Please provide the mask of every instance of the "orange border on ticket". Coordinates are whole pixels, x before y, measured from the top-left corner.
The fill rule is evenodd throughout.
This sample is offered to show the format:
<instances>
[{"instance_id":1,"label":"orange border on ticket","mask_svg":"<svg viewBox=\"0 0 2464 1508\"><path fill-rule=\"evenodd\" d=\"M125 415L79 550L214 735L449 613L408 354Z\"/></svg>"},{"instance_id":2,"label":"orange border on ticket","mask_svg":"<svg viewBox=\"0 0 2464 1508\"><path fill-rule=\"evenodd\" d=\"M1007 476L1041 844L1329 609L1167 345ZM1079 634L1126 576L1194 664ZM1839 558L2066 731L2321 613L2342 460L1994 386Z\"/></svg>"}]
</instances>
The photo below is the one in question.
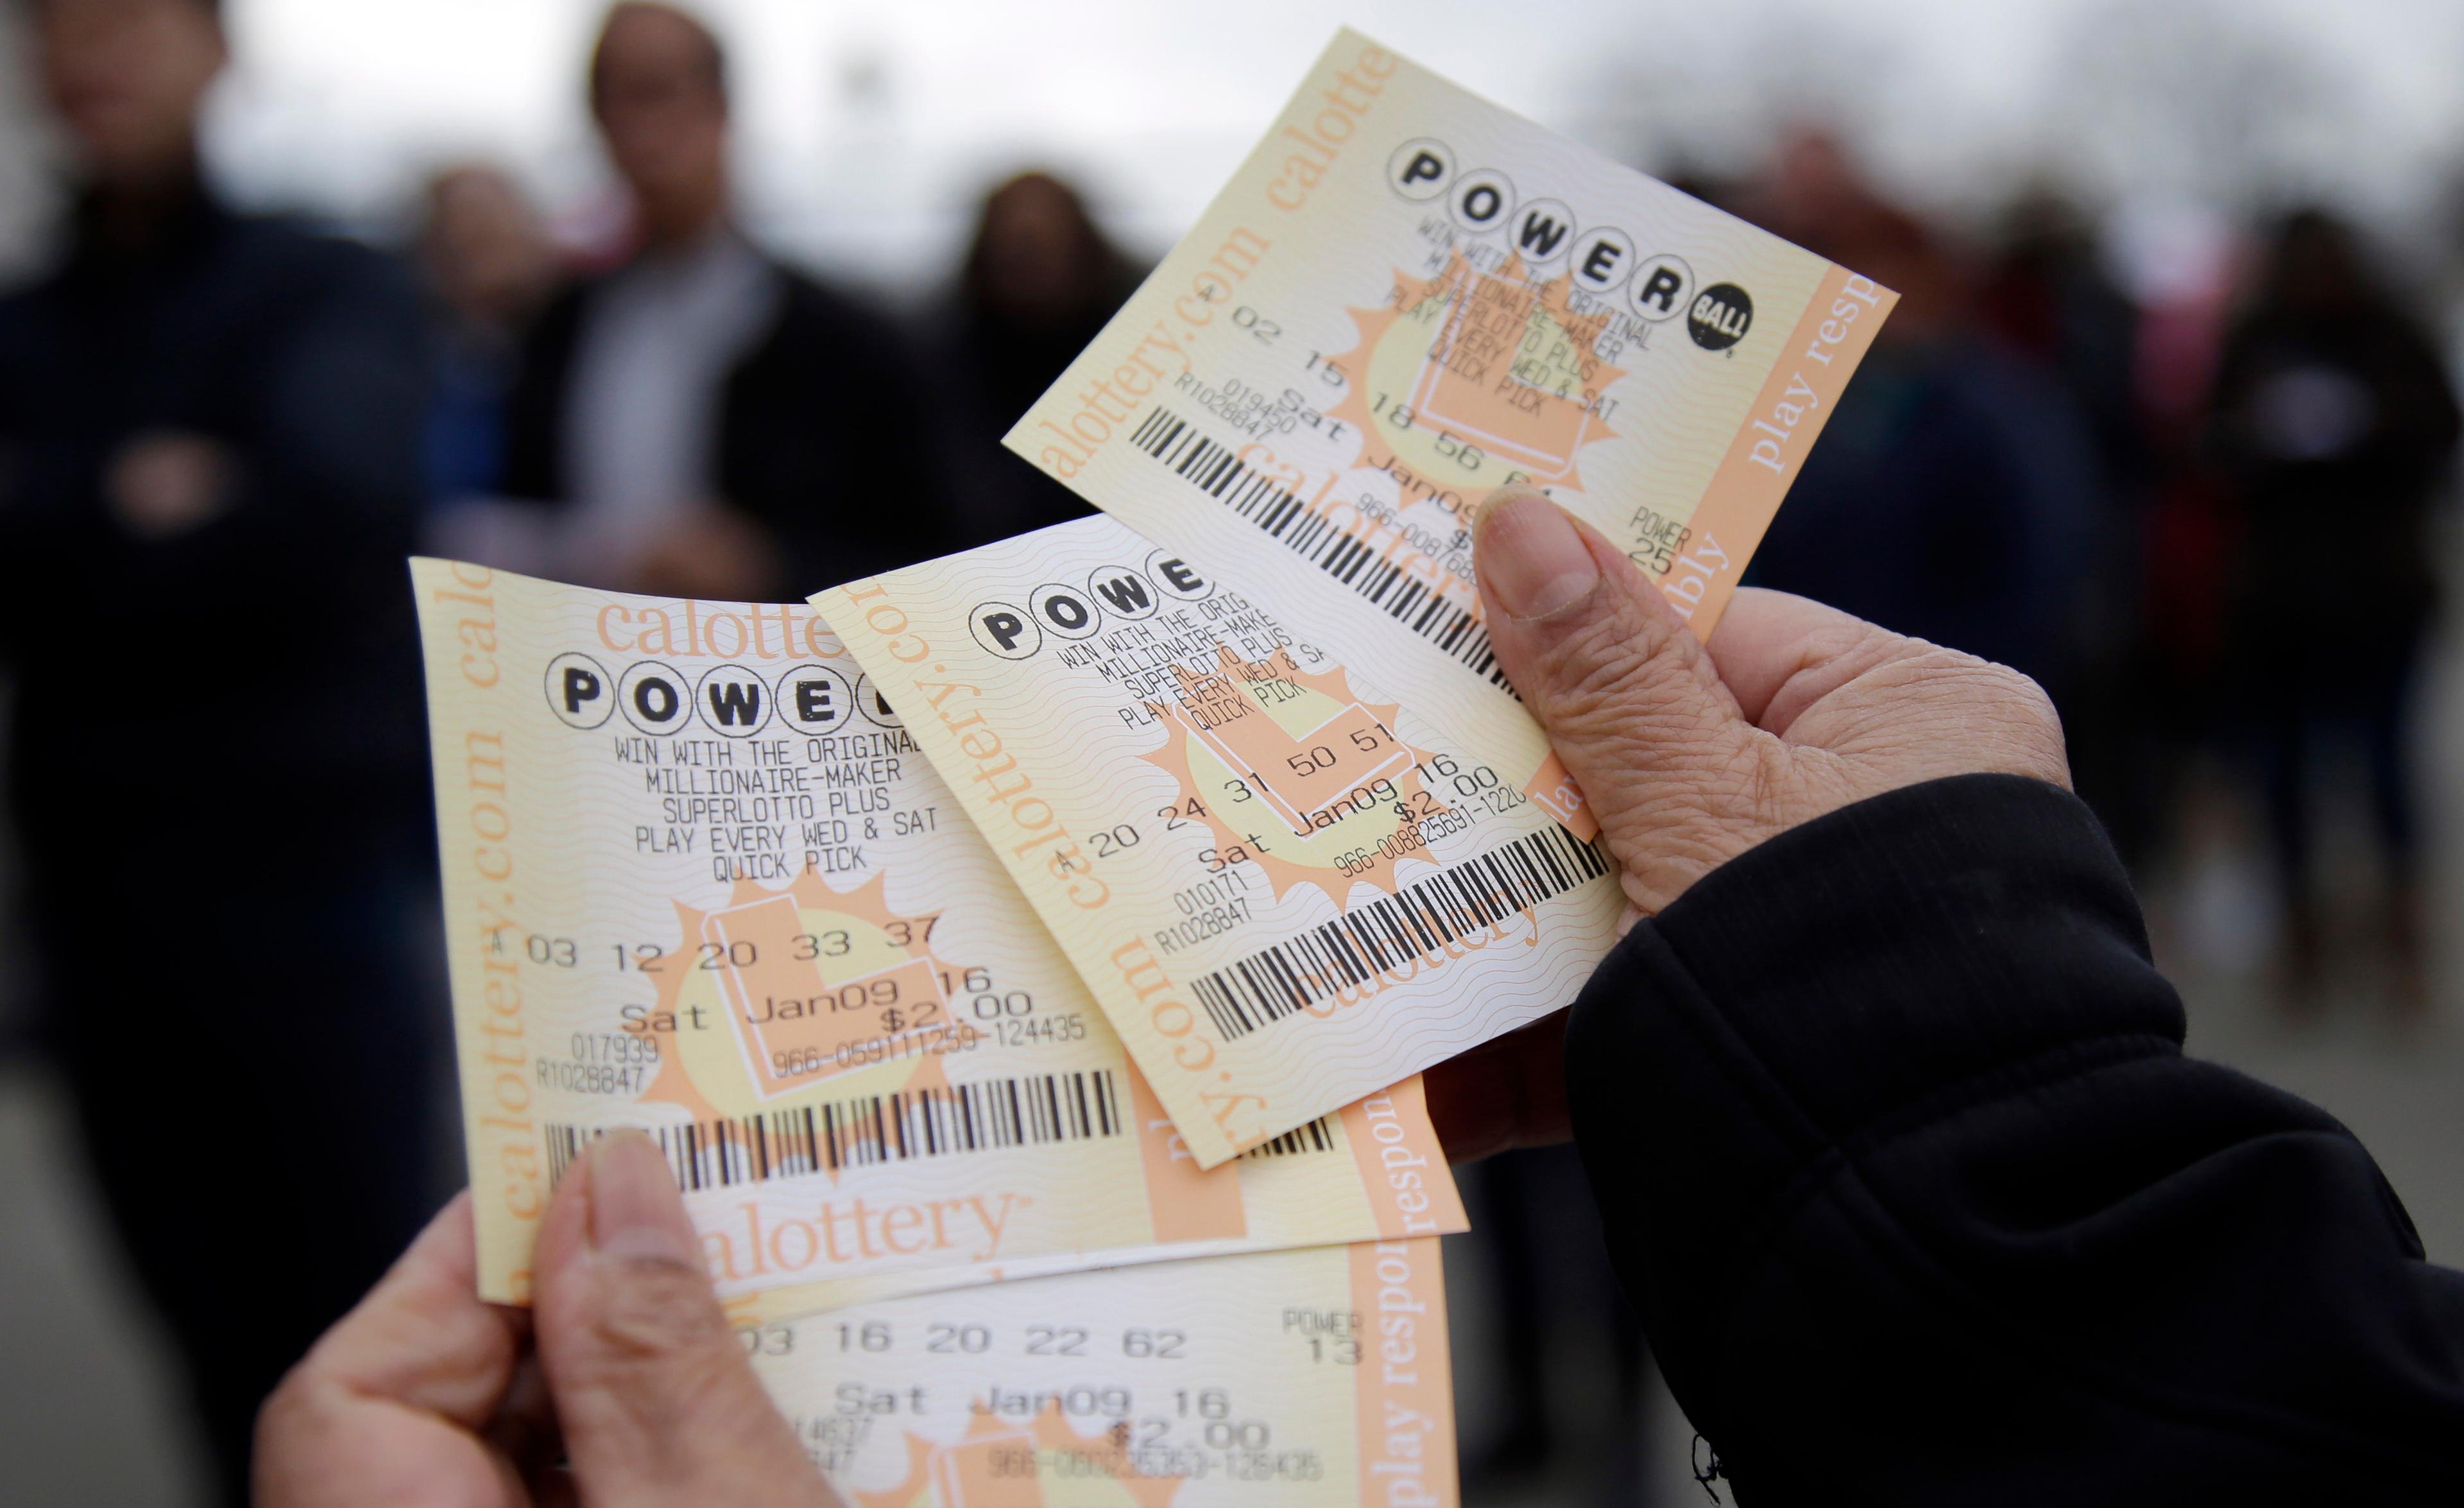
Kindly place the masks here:
<instances>
[{"instance_id":1,"label":"orange border on ticket","mask_svg":"<svg viewBox=\"0 0 2464 1508\"><path fill-rule=\"evenodd\" d=\"M1463 1229L1468 1223L1448 1162L1426 1114L1423 1080L1417 1076L1341 1109L1338 1115L1382 1237L1390 1240Z\"/></svg>"},{"instance_id":2,"label":"orange border on ticket","mask_svg":"<svg viewBox=\"0 0 2464 1508\"><path fill-rule=\"evenodd\" d=\"M1148 1197L1155 1243L1168 1243L1244 1236L1247 1232L1242 1185L1236 1168L1226 1164L1212 1171L1200 1170L1141 1071L1124 1055L1124 1073L1131 1090L1131 1106Z\"/></svg>"},{"instance_id":3,"label":"orange border on ticket","mask_svg":"<svg viewBox=\"0 0 2464 1508\"><path fill-rule=\"evenodd\" d=\"M1353 1306L1363 1319L1362 1358L1354 1380L1360 1501L1364 1508L1455 1508L1459 1504L1450 1358L1440 1242L1434 1238L1355 1244L1349 1248Z\"/></svg>"},{"instance_id":4,"label":"orange border on ticket","mask_svg":"<svg viewBox=\"0 0 2464 1508\"><path fill-rule=\"evenodd\" d=\"M1744 562L1750 558L1849 381L1858 370L1899 296L1870 279L1834 264L1824 274L1688 521L1688 548L1677 557L1661 586L1700 639L1707 639L1733 591ZM1793 425L1772 425L1784 405L1801 415Z\"/></svg>"}]
</instances>

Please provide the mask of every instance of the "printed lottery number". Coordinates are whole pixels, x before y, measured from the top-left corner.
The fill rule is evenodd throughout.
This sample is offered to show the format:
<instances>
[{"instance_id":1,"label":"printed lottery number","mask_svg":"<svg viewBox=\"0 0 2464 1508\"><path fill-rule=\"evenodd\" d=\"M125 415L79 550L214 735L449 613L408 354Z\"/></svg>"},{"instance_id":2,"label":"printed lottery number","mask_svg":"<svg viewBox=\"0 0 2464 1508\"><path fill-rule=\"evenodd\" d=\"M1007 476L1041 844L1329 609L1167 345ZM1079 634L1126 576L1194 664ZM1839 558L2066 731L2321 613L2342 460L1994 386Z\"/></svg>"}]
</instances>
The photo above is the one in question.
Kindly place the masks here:
<instances>
[{"instance_id":1,"label":"printed lottery number","mask_svg":"<svg viewBox=\"0 0 2464 1508\"><path fill-rule=\"evenodd\" d=\"M1265 318L1253 308L1243 304L1235 308L1231 317L1234 326L1250 334L1260 344L1272 345L1283 332L1278 322Z\"/></svg>"},{"instance_id":2,"label":"printed lottery number","mask_svg":"<svg viewBox=\"0 0 2464 1508\"><path fill-rule=\"evenodd\" d=\"M759 962L759 949L753 941L739 939L727 943L702 942L689 955L690 966L706 970L752 966ZM825 932L798 934L792 940L793 958L803 963L847 957L854 941L846 929L832 929ZM610 943L616 970L654 974L667 967L669 950L662 943ZM883 935L891 944L904 948L931 939L940 917L919 919L893 919L883 925ZM525 944L534 962L570 967L578 961L578 948L572 940L531 937ZM501 932L491 943L497 952L507 951Z\"/></svg>"},{"instance_id":3,"label":"printed lottery number","mask_svg":"<svg viewBox=\"0 0 2464 1508\"><path fill-rule=\"evenodd\" d=\"M1077 1357L1085 1355L1089 1333L1085 1328L1044 1325L1029 1325L1026 1329L1026 1355Z\"/></svg>"},{"instance_id":4,"label":"printed lottery number","mask_svg":"<svg viewBox=\"0 0 2464 1508\"><path fill-rule=\"evenodd\" d=\"M1287 763L1296 775L1305 777L1317 772L1334 769L1339 758L1330 745L1319 744L1300 754L1287 757ZM1375 753L1380 748L1394 746L1395 739L1383 727L1352 731L1348 740L1354 748L1364 753Z\"/></svg>"},{"instance_id":5,"label":"printed lottery number","mask_svg":"<svg viewBox=\"0 0 2464 1508\"><path fill-rule=\"evenodd\" d=\"M959 1324L933 1323L928 1328L927 1351L935 1352L958 1352L968 1354L980 1354L990 1347L992 1338L990 1328L980 1324Z\"/></svg>"},{"instance_id":6,"label":"printed lottery number","mask_svg":"<svg viewBox=\"0 0 2464 1508\"><path fill-rule=\"evenodd\" d=\"M860 1323L840 1323L835 1326L840 1352L858 1351L877 1353L888 1351L891 1344L891 1331L888 1322L875 1320Z\"/></svg>"},{"instance_id":7,"label":"printed lottery number","mask_svg":"<svg viewBox=\"0 0 2464 1508\"><path fill-rule=\"evenodd\" d=\"M538 965L570 968L579 963L579 948L575 940L529 933L521 940L520 950L529 961ZM490 934L490 951L502 958L515 951L508 940L508 928L498 928Z\"/></svg>"},{"instance_id":8,"label":"printed lottery number","mask_svg":"<svg viewBox=\"0 0 2464 1508\"><path fill-rule=\"evenodd\" d=\"M978 1355L1014 1348L1026 1356L1076 1358L1091 1355L1099 1330L1055 1321L1029 1322L1014 1327L977 1320L933 1320L922 1325L923 1348L930 1353ZM900 1349L900 1332L885 1320L771 1324L738 1330L747 1350L759 1355L783 1355L794 1351L802 1330L813 1342L844 1354L889 1354ZM1130 1360L1189 1361L1187 1331L1169 1327L1127 1326L1119 1332L1120 1354ZM1227 1389L1212 1387L1176 1392L1180 1415L1213 1421L1229 1419L1233 1409ZM915 1331L905 1332L912 1345Z\"/></svg>"},{"instance_id":9,"label":"printed lottery number","mask_svg":"<svg viewBox=\"0 0 2464 1508\"><path fill-rule=\"evenodd\" d=\"M1185 802L1174 804L1158 809L1157 815L1163 819L1165 832L1176 832L1192 825L1206 814L1201 799L1194 795Z\"/></svg>"},{"instance_id":10,"label":"printed lottery number","mask_svg":"<svg viewBox=\"0 0 2464 1508\"><path fill-rule=\"evenodd\" d=\"M814 961L824 958L838 958L846 956L851 949L851 936L847 930L839 929L818 934L798 934L794 940L794 957L800 961Z\"/></svg>"},{"instance_id":11,"label":"printed lottery number","mask_svg":"<svg viewBox=\"0 0 2464 1508\"><path fill-rule=\"evenodd\" d=\"M1435 432L1434 448L1439 455L1454 462L1466 472L1478 472L1487 457L1479 447L1452 434L1450 431L1441 429ZM1372 413L1399 432L1419 428L1419 417L1409 405L1392 402L1389 394L1378 393L1372 405Z\"/></svg>"},{"instance_id":12,"label":"printed lottery number","mask_svg":"<svg viewBox=\"0 0 2464 1508\"><path fill-rule=\"evenodd\" d=\"M1132 1327L1124 1330L1122 1337L1122 1353L1125 1358L1133 1359L1178 1360L1183 1358L1187 1338L1185 1332L1175 1329L1154 1329Z\"/></svg>"},{"instance_id":13,"label":"printed lottery number","mask_svg":"<svg viewBox=\"0 0 2464 1508\"><path fill-rule=\"evenodd\" d=\"M760 1326L741 1328L737 1332L750 1356L784 1356L794 1353L796 1332L790 1324L769 1324Z\"/></svg>"}]
</instances>

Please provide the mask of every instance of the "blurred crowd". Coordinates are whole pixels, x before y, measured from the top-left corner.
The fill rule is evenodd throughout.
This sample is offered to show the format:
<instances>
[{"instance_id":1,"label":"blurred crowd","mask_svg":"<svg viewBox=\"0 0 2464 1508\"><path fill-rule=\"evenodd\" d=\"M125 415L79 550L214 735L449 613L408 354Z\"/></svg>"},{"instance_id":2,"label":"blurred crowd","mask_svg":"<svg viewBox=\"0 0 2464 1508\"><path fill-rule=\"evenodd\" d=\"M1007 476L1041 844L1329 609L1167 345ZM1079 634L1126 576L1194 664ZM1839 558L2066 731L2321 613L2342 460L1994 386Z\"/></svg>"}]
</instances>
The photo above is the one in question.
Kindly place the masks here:
<instances>
[{"instance_id":1,"label":"blurred crowd","mask_svg":"<svg viewBox=\"0 0 2464 1508\"><path fill-rule=\"evenodd\" d=\"M241 1500L250 1415L281 1368L370 1281L455 1178L415 647L401 559L416 547L616 589L767 599L1070 518L1084 505L998 446L1000 436L1121 302L1140 274L1067 181L1027 170L985 193L971 242L935 308L894 316L764 252L736 217L729 178L729 61L720 38L683 10L618 3L575 74L632 209L621 245L569 246L506 170L470 162L433 176L410 245L387 252L227 209L197 167L196 114L228 45L212 0L33 0L39 79L75 152L75 216L56 264L0 300L0 550L21 572L0 603L0 649L17 690L7 765L40 973L40 1039L67 1079L118 1231L183 1351L231 1501ZM2394 1009L2427 1008L2413 723L2423 646L2439 599L2430 535L2458 434L2458 406L2431 328L2355 228L2319 208L2274 214L2207 285L2136 301L2111 274L2094 217L2050 194L2022 198L1988 235L1955 234L1889 201L1833 139L1802 133L1753 178L1687 188L1903 294L1754 563L1752 578L2028 671L2061 707L2079 787L2142 871L2167 861L2187 769L2235 771L2264 821L2280 913L2286 1006L2313 1009L2325 958L2315 810L2322 767L2358 769L2378 862ZM1639 1342L1619 1308L1569 1162L1526 1152L1475 1173L1499 1296L1504 1411L1484 1461L1504 1472L1550 1451L1549 1337L1607 1332L1619 1388L1639 1386Z\"/></svg>"}]
</instances>

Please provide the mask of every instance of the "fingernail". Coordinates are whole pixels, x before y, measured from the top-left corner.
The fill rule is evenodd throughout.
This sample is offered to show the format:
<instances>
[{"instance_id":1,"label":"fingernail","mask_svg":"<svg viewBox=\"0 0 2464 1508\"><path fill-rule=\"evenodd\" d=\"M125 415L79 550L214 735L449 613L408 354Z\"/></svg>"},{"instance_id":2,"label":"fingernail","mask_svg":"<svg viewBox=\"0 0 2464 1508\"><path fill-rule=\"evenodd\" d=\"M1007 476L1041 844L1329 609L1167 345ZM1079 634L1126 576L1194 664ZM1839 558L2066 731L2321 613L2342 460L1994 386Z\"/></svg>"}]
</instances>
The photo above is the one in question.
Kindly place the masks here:
<instances>
[{"instance_id":1,"label":"fingernail","mask_svg":"<svg viewBox=\"0 0 2464 1508\"><path fill-rule=\"evenodd\" d=\"M699 1263L699 1245L666 1158L647 1135L628 1129L600 1138L592 1148L588 1164L591 1245L596 1252L625 1257L648 1257Z\"/></svg>"},{"instance_id":2,"label":"fingernail","mask_svg":"<svg viewBox=\"0 0 2464 1508\"><path fill-rule=\"evenodd\" d=\"M1597 564L1568 514L1537 491L1521 485L1496 490L1481 505L1474 519L1475 568L1503 610L1517 618L1544 618L1588 596L1601 579Z\"/></svg>"}]
</instances>

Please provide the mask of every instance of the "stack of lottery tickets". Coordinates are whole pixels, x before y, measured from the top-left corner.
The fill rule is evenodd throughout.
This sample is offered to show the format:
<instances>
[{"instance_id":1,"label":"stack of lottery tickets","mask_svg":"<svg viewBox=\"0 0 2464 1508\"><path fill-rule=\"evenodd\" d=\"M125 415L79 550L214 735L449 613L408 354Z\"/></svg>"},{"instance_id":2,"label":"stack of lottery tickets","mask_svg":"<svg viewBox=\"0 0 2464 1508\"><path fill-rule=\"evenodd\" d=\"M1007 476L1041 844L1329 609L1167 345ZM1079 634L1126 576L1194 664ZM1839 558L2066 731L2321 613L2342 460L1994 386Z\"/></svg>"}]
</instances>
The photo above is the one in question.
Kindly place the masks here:
<instances>
[{"instance_id":1,"label":"stack of lottery tickets","mask_svg":"<svg viewBox=\"0 0 2464 1508\"><path fill-rule=\"evenodd\" d=\"M1440 1239L1466 1223L1416 1075L1567 1006L1612 942L1621 896L1579 794L1496 671L1471 583L1469 513L1492 486L1529 481L1623 546L1705 634L1894 295L1542 130L1345 32L1199 225L1008 439L1105 514L777 605L659 599L566 587L451 561L417 560L465 1114L485 1297L525 1303L533 1232L557 1180L597 1135L638 1127L665 1149L756 1366L838 1491L861 1508L1446 1504L1458 1500Z\"/></svg>"}]
</instances>

